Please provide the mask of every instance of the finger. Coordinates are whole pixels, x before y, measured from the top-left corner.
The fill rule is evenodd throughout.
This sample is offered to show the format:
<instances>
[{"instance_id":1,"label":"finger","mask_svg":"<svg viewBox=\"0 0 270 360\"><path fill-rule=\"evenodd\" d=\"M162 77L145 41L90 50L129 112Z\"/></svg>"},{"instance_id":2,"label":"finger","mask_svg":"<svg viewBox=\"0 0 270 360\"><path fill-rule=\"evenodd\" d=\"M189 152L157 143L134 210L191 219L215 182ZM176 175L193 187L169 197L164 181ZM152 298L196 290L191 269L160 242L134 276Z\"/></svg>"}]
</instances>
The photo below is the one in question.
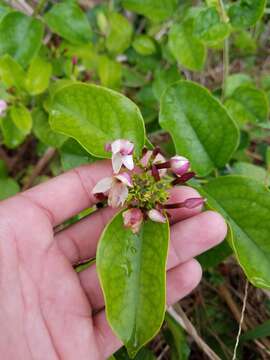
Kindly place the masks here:
<instances>
[{"instance_id":1,"label":"finger","mask_svg":"<svg viewBox=\"0 0 270 360\"><path fill-rule=\"evenodd\" d=\"M225 221L219 213L212 211L206 211L195 216L177 223L171 227L171 238L167 262L169 269L192 258L197 256L202 253L217 245L224 240L227 232L227 226Z\"/></svg>"},{"instance_id":2,"label":"finger","mask_svg":"<svg viewBox=\"0 0 270 360\"><path fill-rule=\"evenodd\" d=\"M197 286L201 279L202 272L201 268L199 264L196 260L190 260L190 261L180 265L177 267L170 270L167 274L167 301L168 307L188 294ZM122 344L120 340L115 336L108 323L106 319L105 311L103 310L94 317L94 322L97 335L97 339L100 349L103 349L103 353L104 359L108 357L118 349Z\"/></svg>"},{"instance_id":3,"label":"finger","mask_svg":"<svg viewBox=\"0 0 270 360\"><path fill-rule=\"evenodd\" d=\"M110 208L106 208L98 211L86 218L57 234L55 238L59 246L59 247L72 264L74 264L87 259L95 257L97 243L104 228L108 222L117 211ZM199 196L198 192L190 187L182 186L183 187L174 188L171 192L169 203L176 202L182 202L189 198ZM183 208L174 210L170 210L171 218L172 223L182 220L195 215L201 211L202 207L201 206L194 209L187 209Z\"/></svg>"},{"instance_id":4,"label":"finger","mask_svg":"<svg viewBox=\"0 0 270 360\"><path fill-rule=\"evenodd\" d=\"M222 217L217 213L211 211L207 211L178 223L172 226L171 231L171 238L167 262L167 269L171 269L195 257L220 243L226 235L226 224ZM91 303L93 309L100 310L104 305L104 301L102 291L97 277L95 264L78 274L80 281Z\"/></svg>"},{"instance_id":5,"label":"finger","mask_svg":"<svg viewBox=\"0 0 270 360\"><path fill-rule=\"evenodd\" d=\"M49 217L53 226L57 225L77 214L81 211L95 204L96 200L95 196L91 192L93 188L100 179L107 176L111 176L112 172L109 161L99 161L94 164L79 167L39 185L24 192L19 195L26 197L45 212Z\"/></svg>"}]
</instances>

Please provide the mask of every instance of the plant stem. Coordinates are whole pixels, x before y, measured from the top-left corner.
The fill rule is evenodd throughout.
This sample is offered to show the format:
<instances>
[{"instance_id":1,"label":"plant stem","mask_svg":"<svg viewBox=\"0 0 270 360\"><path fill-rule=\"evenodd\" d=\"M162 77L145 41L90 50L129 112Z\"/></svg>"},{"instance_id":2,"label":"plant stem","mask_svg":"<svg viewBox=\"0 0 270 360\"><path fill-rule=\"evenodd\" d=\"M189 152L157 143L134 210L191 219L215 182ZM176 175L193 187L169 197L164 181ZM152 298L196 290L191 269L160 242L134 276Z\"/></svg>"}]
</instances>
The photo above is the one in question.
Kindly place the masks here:
<instances>
[{"instance_id":1,"label":"plant stem","mask_svg":"<svg viewBox=\"0 0 270 360\"><path fill-rule=\"evenodd\" d=\"M228 75L229 77L229 40L227 37L224 41L223 54L223 76L222 93L222 100L224 100L225 96L225 91Z\"/></svg>"},{"instance_id":2,"label":"plant stem","mask_svg":"<svg viewBox=\"0 0 270 360\"><path fill-rule=\"evenodd\" d=\"M225 88L227 80L229 73L229 40L227 37L224 41L223 54L223 75L222 94L222 100L224 100L225 94ZM220 15L224 23L228 23L229 21L229 19L225 10L223 0L219 0L218 5L219 3L219 7Z\"/></svg>"},{"instance_id":3,"label":"plant stem","mask_svg":"<svg viewBox=\"0 0 270 360\"><path fill-rule=\"evenodd\" d=\"M35 8L33 15L33 16L37 16L42 10L45 5L47 0L40 0L38 4Z\"/></svg>"}]
</instances>

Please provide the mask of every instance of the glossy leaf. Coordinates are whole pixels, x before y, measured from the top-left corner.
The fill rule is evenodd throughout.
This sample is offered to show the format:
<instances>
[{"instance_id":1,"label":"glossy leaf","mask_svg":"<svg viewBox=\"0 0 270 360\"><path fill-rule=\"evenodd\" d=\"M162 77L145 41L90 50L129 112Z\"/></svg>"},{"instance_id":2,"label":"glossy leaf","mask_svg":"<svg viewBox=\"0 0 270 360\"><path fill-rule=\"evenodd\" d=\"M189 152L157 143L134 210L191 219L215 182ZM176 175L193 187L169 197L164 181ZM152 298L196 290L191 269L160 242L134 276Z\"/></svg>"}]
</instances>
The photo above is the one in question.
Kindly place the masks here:
<instances>
[{"instance_id":1,"label":"glossy leaf","mask_svg":"<svg viewBox=\"0 0 270 360\"><path fill-rule=\"evenodd\" d=\"M161 97L163 93L167 88L170 85L180 80L181 80L182 77L179 70L178 70L177 66L172 66L172 67L168 69L164 69L158 68L155 72L153 84L152 83L153 92L158 101Z\"/></svg>"},{"instance_id":2,"label":"glossy leaf","mask_svg":"<svg viewBox=\"0 0 270 360\"><path fill-rule=\"evenodd\" d=\"M160 122L161 126L171 134L176 148L176 152L190 159L192 167L197 174L203 176L208 174L215 168L223 167L229 160L231 156L237 147L239 140L239 133L235 124L219 101L210 94L209 91L201 86L189 81L181 81L172 85L166 90L161 99Z\"/></svg>"},{"instance_id":3,"label":"glossy leaf","mask_svg":"<svg viewBox=\"0 0 270 360\"><path fill-rule=\"evenodd\" d=\"M270 245L269 241L270 223L270 192L261 183L249 178L235 175L236 176L228 176L220 177L210 181L200 189L201 194L206 197L209 205L220 212L225 218L230 225L232 232L230 242L238 261L252 284L258 287L270 289Z\"/></svg>"},{"instance_id":4,"label":"glossy leaf","mask_svg":"<svg viewBox=\"0 0 270 360\"><path fill-rule=\"evenodd\" d=\"M169 47L172 53L179 64L191 70L198 71L203 69L206 58L206 49L203 43L197 38L193 34L193 21L189 20L182 23L175 23L172 27L169 33Z\"/></svg>"},{"instance_id":5,"label":"glossy leaf","mask_svg":"<svg viewBox=\"0 0 270 360\"><path fill-rule=\"evenodd\" d=\"M71 138L69 138L63 145L60 150L61 163L64 171L66 171L84 164L88 164L94 162L96 159L89 154L77 141Z\"/></svg>"},{"instance_id":6,"label":"glossy leaf","mask_svg":"<svg viewBox=\"0 0 270 360\"><path fill-rule=\"evenodd\" d=\"M20 188L18 184L14 179L10 178L0 178L0 201L5 199L9 197L14 195L20 191Z\"/></svg>"},{"instance_id":7,"label":"glossy leaf","mask_svg":"<svg viewBox=\"0 0 270 360\"><path fill-rule=\"evenodd\" d=\"M260 90L250 86L241 86L235 90L231 97L225 102L225 105L231 115L237 123L242 124L249 122L255 123L264 122L267 120L268 114L269 109L267 96L263 90Z\"/></svg>"},{"instance_id":8,"label":"glossy leaf","mask_svg":"<svg viewBox=\"0 0 270 360\"><path fill-rule=\"evenodd\" d=\"M155 223L149 220L144 223L138 235L133 234L130 229L124 228L123 223L122 213L119 213L105 229L100 241L97 252L97 268L105 298L107 318L113 330L123 342L127 348L129 355L133 357L143 345L155 336L162 324L165 311L165 269L167 253L169 232L168 224Z\"/></svg>"},{"instance_id":9,"label":"glossy leaf","mask_svg":"<svg viewBox=\"0 0 270 360\"><path fill-rule=\"evenodd\" d=\"M222 243L215 247L198 256L197 259L200 263L203 268L203 270L207 270L213 268L214 268L227 258L233 253L232 249L226 241L223 241Z\"/></svg>"},{"instance_id":10,"label":"glossy leaf","mask_svg":"<svg viewBox=\"0 0 270 360\"><path fill-rule=\"evenodd\" d=\"M132 45L135 50L140 54L144 56L146 56L154 54L156 51L156 47L155 43L152 38L146 35L140 35L136 37Z\"/></svg>"},{"instance_id":11,"label":"glossy leaf","mask_svg":"<svg viewBox=\"0 0 270 360\"><path fill-rule=\"evenodd\" d=\"M238 162L233 165L232 170L234 174L236 174L246 176L254 179L262 183L262 184L266 184L270 185L270 179L268 179L267 172L263 167L255 165L250 163L244 162Z\"/></svg>"},{"instance_id":12,"label":"glossy leaf","mask_svg":"<svg viewBox=\"0 0 270 360\"><path fill-rule=\"evenodd\" d=\"M32 118L31 113L24 105L20 104L21 105L14 105L10 107L10 115L13 122L20 131L25 135L29 134L32 128Z\"/></svg>"},{"instance_id":13,"label":"glossy leaf","mask_svg":"<svg viewBox=\"0 0 270 360\"><path fill-rule=\"evenodd\" d=\"M232 26L236 28L247 28L255 24L260 18L263 14L266 4L266 0L240 0L230 6L228 13Z\"/></svg>"},{"instance_id":14,"label":"glossy leaf","mask_svg":"<svg viewBox=\"0 0 270 360\"><path fill-rule=\"evenodd\" d=\"M85 14L76 3L75 1L65 2L56 4L45 14L44 19L45 21L52 31L56 33L72 43L77 44L81 44L86 43L91 41L92 37L92 33L90 25L87 18Z\"/></svg>"},{"instance_id":15,"label":"glossy leaf","mask_svg":"<svg viewBox=\"0 0 270 360\"><path fill-rule=\"evenodd\" d=\"M38 20L34 18L28 16L20 12L15 11L7 14L0 23L0 55L8 54L14 58L18 63L24 67L26 67L34 56L36 55L41 45L44 29L43 24Z\"/></svg>"},{"instance_id":16,"label":"glossy leaf","mask_svg":"<svg viewBox=\"0 0 270 360\"><path fill-rule=\"evenodd\" d=\"M18 88L24 88L25 74L25 73L21 65L16 62L10 55L6 54L0 58L0 76L2 80L7 87L11 87L14 86Z\"/></svg>"},{"instance_id":17,"label":"glossy leaf","mask_svg":"<svg viewBox=\"0 0 270 360\"><path fill-rule=\"evenodd\" d=\"M95 156L108 158L110 155L104 148L105 144L114 140L121 138L127 139L133 142L135 146L135 151L139 154L144 144L144 130L143 119L137 106L130 100L126 97L114 91L99 86L77 83L72 85L68 85L56 92L52 102L50 119L51 125L54 130L74 138L90 153Z\"/></svg>"},{"instance_id":18,"label":"glossy leaf","mask_svg":"<svg viewBox=\"0 0 270 360\"><path fill-rule=\"evenodd\" d=\"M42 58L40 57L35 57L31 63L29 68L27 74L25 82L25 86L28 92L32 95L37 95L42 93L48 88L49 84L50 76L51 76L52 68L51 64Z\"/></svg>"},{"instance_id":19,"label":"glossy leaf","mask_svg":"<svg viewBox=\"0 0 270 360\"><path fill-rule=\"evenodd\" d=\"M121 64L118 62L113 60L106 56L101 56L99 57L98 68L98 72L101 84L102 85L113 89L117 89L119 88L121 84L122 70Z\"/></svg>"},{"instance_id":20,"label":"glossy leaf","mask_svg":"<svg viewBox=\"0 0 270 360\"><path fill-rule=\"evenodd\" d=\"M12 120L9 115L8 115L3 118L0 118L0 127L2 132L4 145L8 148L13 149L20 145L25 139L26 135L20 130L17 127Z\"/></svg>"},{"instance_id":21,"label":"glossy leaf","mask_svg":"<svg viewBox=\"0 0 270 360\"><path fill-rule=\"evenodd\" d=\"M195 18L194 29L194 33L198 38L207 43L210 42L217 42L222 40L228 36L230 31L230 26L222 21L220 15L215 7L211 7L202 10Z\"/></svg>"},{"instance_id":22,"label":"glossy leaf","mask_svg":"<svg viewBox=\"0 0 270 360\"><path fill-rule=\"evenodd\" d=\"M235 73L237 74L233 74L227 77L225 87L225 97L227 98L231 96L232 96L236 89L240 87L241 86L253 86L254 84L254 82L252 78L248 74L242 73Z\"/></svg>"},{"instance_id":23,"label":"glossy leaf","mask_svg":"<svg viewBox=\"0 0 270 360\"><path fill-rule=\"evenodd\" d=\"M67 139L64 135L54 132L51 128L49 124L48 115L45 111L40 108L36 108L32 113L33 123L33 130L34 134L40 141L48 146L54 147L57 148L61 147L66 140Z\"/></svg>"},{"instance_id":24,"label":"glossy leaf","mask_svg":"<svg viewBox=\"0 0 270 360\"><path fill-rule=\"evenodd\" d=\"M156 22L162 21L173 15L178 3L178 0L166 0L166 4L164 4L164 0L122 0L122 4L126 9L145 16Z\"/></svg>"},{"instance_id":25,"label":"glossy leaf","mask_svg":"<svg viewBox=\"0 0 270 360\"><path fill-rule=\"evenodd\" d=\"M115 12L109 14L109 30L107 38L105 43L108 50L113 54L119 54L123 52L130 46L133 29L131 24L124 16L120 14Z\"/></svg>"}]
</instances>

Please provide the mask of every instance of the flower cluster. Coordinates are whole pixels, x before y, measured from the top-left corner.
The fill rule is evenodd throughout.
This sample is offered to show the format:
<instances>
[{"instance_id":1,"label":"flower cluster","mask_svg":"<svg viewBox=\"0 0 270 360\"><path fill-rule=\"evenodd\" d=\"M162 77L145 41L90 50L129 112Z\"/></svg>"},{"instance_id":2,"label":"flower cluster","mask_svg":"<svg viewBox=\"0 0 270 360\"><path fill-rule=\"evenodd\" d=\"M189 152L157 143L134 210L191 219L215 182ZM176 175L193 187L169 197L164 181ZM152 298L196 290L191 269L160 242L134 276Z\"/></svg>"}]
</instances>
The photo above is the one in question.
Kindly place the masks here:
<instances>
[{"instance_id":1,"label":"flower cluster","mask_svg":"<svg viewBox=\"0 0 270 360\"><path fill-rule=\"evenodd\" d=\"M106 144L105 149L112 153L112 160L113 176L104 178L98 182L92 191L99 200L107 200L108 205L114 208L123 207L128 209L123 212L123 222L125 227L130 228L133 233L138 233L144 220L151 219L152 221L164 223L167 221L167 210L185 207L190 209L199 206L204 202L204 198L190 198L183 202L179 203L168 204L169 195L169 191L174 185L183 184L194 177L195 173L189 171L190 165L189 161L185 157L177 155L168 160L165 159L158 148L151 150L144 149L141 159L137 159L134 155L134 145L129 140L119 139L109 144Z\"/></svg>"}]
</instances>

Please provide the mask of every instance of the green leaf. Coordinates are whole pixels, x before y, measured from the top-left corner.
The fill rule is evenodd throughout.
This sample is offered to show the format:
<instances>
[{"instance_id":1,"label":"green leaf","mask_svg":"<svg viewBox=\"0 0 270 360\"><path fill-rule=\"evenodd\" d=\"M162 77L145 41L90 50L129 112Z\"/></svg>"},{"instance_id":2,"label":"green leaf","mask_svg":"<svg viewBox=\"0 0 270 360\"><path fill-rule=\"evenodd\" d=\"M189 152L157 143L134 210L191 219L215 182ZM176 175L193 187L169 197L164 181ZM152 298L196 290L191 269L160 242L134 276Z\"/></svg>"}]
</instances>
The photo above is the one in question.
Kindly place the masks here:
<instances>
[{"instance_id":1,"label":"green leaf","mask_svg":"<svg viewBox=\"0 0 270 360\"><path fill-rule=\"evenodd\" d=\"M192 167L197 174L201 176L207 175L215 168L223 167L229 160L236 149L239 141L239 132L235 124L219 101L211 95L207 89L195 83L188 81L181 81L172 85L166 90L161 99L160 124L165 130L169 131L173 139L177 153L178 153L190 159Z\"/></svg>"},{"instance_id":2,"label":"green leaf","mask_svg":"<svg viewBox=\"0 0 270 360\"><path fill-rule=\"evenodd\" d=\"M135 360L155 360L157 359L150 349L146 348L148 347L143 347L137 354L134 359ZM129 356L125 347L122 347L121 349L117 351L114 355L115 356L115 360L129 360L131 359Z\"/></svg>"},{"instance_id":3,"label":"green leaf","mask_svg":"<svg viewBox=\"0 0 270 360\"><path fill-rule=\"evenodd\" d=\"M178 0L166 0L166 4L164 4L164 0L122 0L123 7L129 10L134 12L145 16L156 22L159 22L165 20L169 17L173 15L175 11L178 4Z\"/></svg>"},{"instance_id":4,"label":"green leaf","mask_svg":"<svg viewBox=\"0 0 270 360\"><path fill-rule=\"evenodd\" d=\"M155 72L154 79L152 86L153 92L157 100L161 100L160 99L163 93L167 88L170 85L180 80L181 80L182 77L177 67L178 66L173 66L168 69L157 68Z\"/></svg>"},{"instance_id":5,"label":"green leaf","mask_svg":"<svg viewBox=\"0 0 270 360\"><path fill-rule=\"evenodd\" d=\"M169 33L169 47L172 53L179 64L191 70L195 71L199 71L203 69L206 58L206 49L203 43L193 35L193 20L189 20L182 23L181 24L175 23L172 27Z\"/></svg>"},{"instance_id":6,"label":"green leaf","mask_svg":"<svg viewBox=\"0 0 270 360\"><path fill-rule=\"evenodd\" d=\"M22 104L18 104L20 105L14 105L10 107L10 115L13 122L16 126L22 133L22 134L27 135L29 134L32 128L32 117L30 111Z\"/></svg>"},{"instance_id":7,"label":"green leaf","mask_svg":"<svg viewBox=\"0 0 270 360\"><path fill-rule=\"evenodd\" d=\"M8 54L14 58L18 63L24 67L26 67L39 50L41 45L44 29L43 24L38 20L34 18L28 16L20 12L15 11L7 14L2 20L0 24L0 55Z\"/></svg>"},{"instance_id":8,"label":"green leaf","mask_svg":"<svg viewBox=\"0 0 270 360\"><path fill-rule=\"evenodd\" d=\"M233 27L243 29L241 28L246 28L250 27L256 23L261 17L263 15L266 3L266 0L240 0L230 6L228 13L231 23Z\"/></svg>"},{"instance_id":9,"label":"green leaf","mask_svg":"<svg viewBox=\"0 0 270 360\"><path fill-rule=\"evenodd\" d=\"M66 171L84 164L88 164L94 162L96 159L89 154L77 141L71 138L69 138L63 145L60 150L61 163L63 167L63 170Z\"/></svg>"},{"instance_id":10,"label":"green leaf","mask_svg":"<svg viewBox=\"0 0 270 360\"><path fill-rule=\"evenodd\" d=\"M98 64L98 74L100 79L101 85L114 89L118 89L120 87L121 83L122 72L122 68L120 63L113 60L112 60L106 56L100 56Z\"/></svg>"},{"instance_id":11,"label":"green leaf","mask_svg":"<svg viewBox=\"0 0 270 360\"><path fill-rule=\"evenodd\" d=\"M136 51L141 55L146 56L154 54L156 51L156 46L154 40L150 37L146 35L138 35L134 40L132 45L135 50Z\"/></svg>"},{"instance_id":12,"label":"green leaf","mask_svg":"<svg viewBox=\"0 0 270 360\"><path fill-rule=\"evenodd\" d=\"M7 87L11 87L14 86L18 88L24 88L25 73L22 67L9 55L5 55L0 58L0 76L3 82Z\"/></svg>"},{"instance_id":13,"label":"green leaf","mask_svg":"<svg viewBox=\"0 0 270 360\"><path fill-rule=\"evenodd\" d=\"M267 96L265 92L250 86L241 86L235 90L231 97L225 102L225 106L232 117L237 123L242 124L248 122L257 123L266 121L268 117L268 113L269 109Z\"/></svg>"},{"instance_id":14,"label":"green leaf","mask_svg":"<svg viewBox=\"0 0 270 360\"><path fill-rule=\"evenodd\" d=\"M119 54L123 52L130 46L131 42L132 35L133 29L131 23L122 15L118 13L109 13L109 32L105 42L106 46L110 53L115 54Z\"/></svg>"},{"instance_id":15,"label":"green leaf","mask_svg":"<svg viewBox=\"0 0 270 360\"><path fill-rule=\"evenodd\" d=\"M18 184L14 179L10 178L0 178L0 201L5 199L9 197L14 195L20 191L20 188Z\"/></svg>"},{"instance_id":16,"label":"green leaf","mask_svg":"<svg viewBox=\"0 0 270 360\"><path fill-rule=\"evenodd\" d=\"M0 178L6 178L8 175L8 171L5 161L0 159Z\"/></svg>"},{"instance_id":17,"label":"green leaf","mask_svg":"<svg viewBox=\"0 0 270 360\"><path fill-rule=\"evenodd\" d=\"M164 335L165 333L165 338L170 347L170 360L188 360L189 358L190 353L190 349L188 345L186 335L183 329L167 311L165 318L168 327L169 328L165 330Z\"/></svg>"},{"instance_id":18,"label":"green leaf","mask_svg":"<svg viewBox=\"0 0 270 360\"><path fill-rule=\"evenodd\" d=\"M254 82L250 75L242 73L236 73L238 74L233 74L227 77L225 87L225 96L226 98L232 96L236 89L240 87L241 86L253 86L254 84Z\"/></svg>"},{"instance_id":19,"label":"green leaf","mask_svg":"<svg viewBox=\"0 0 270 360\"><path fill-rule=\"evenodd\" d=\"M11 11L11 9L3 4L0 4L0 22L4 16Z\"/></svg>"},{"instance_id":20,"label":"green leaf","mask_svg":"<svg viewBox=\"0 0 270 360\"><path fill-rule=\"evenodd\" d=\"M143 224L139 234L134 234L128 229L123 226L122 212L113 218L110 224L106 227L100 240L97 252L97 268L105 298L107 318L113 330L125 345L130 356L134 357L140 348L155 336L162 324L164 318L165 308L165 271L169 233L169 229L168 224L155 223L149 220Z\"/></svg>"},{"instance_id":21,"label":"green leaf","mask_svg":"<svg viewBox=\"0 0 270 360\"><path fill-rule=\"evenodd\" d=\"M269 337L270 335L270 320L266 320L263 324L261 324L250 330L244 333L240 338L241 342L253 340L263 338Z\"/></svg>"},{"instance_id":22,"label":"green leaf","mask_svg":"<svg viewBox=\"0 0 270 360\"><path fill-rule=\"evenodd\" d=\"M66 136L63 135L55 132L51 129L50 124L49 126L48 116L46 112L40 108L35 108L32 113L33 123L33 130L34 134L40 141L48 146L49 146L57 148L61 147L66 140Z\"/></svg>"},{"instance_id":23,"label":"green leaf","mask_svg":"<svg viewBox=\"0 0 270 360\"><path fill-rule=\"evenodd\" d=\"M214 179L210 181L199 190L207 199L208 205L221 213L230 225L232 232L230 242L239 263L252 284L257 287L270 289L270 245L269 241L270 225L270 193L260 182L246 177L234 175L235 176L225 176Z\"/></svg>"},{"instance_id":24,"label":"green leaf","mask_svg":"<svg viewBox=\"0 0 270 360\"><path fill-rule=\"evenodd\" d=\"M44 19L47 24L51 30L72 43L77 44L81 44L86 43L91 41L92 37L92 31L86 15L80 8L75 1L70 1L53 5L53 7L45 14Z\"/></svg>"},{"instance_id":25,"label":"green leaf","mask_svg":"<svg viewBox=\"0 0 270 360\"><path fill-rule=\"evenodd\" d=\"M133 102L126 97L116 92L99 86L77 83L72 85L68 85L56 92L52 102L50 120L52 129L74 138L91 154L98 157L109 158L110 154L104 150L105 144L114 140L121 138L127 139L133 142L135 146L135 152L139 155L144 144L145 131L142 117L138 108Z\"/></svg>"},{"instance_id":26,"label":"green leaf","mask_svg":"<svg viewBox=\"0 0 270 360\"><path fill-rule=\"evenodd\" d=\"M263 167L252 164L245 162L237 162L232 166L233 173L240 175L246 176L254 179L264 184L267 182L270 186L270 180L267 181L267 173L265 169Z\"/></svg>"},{"instance_id":27,"label":"green leaf","mask_svg":"<svg viewBox=\"0 0 270 360\"><path fill-rule=\"evenodd\" d=\"M211 42L217 42L221 41L226 38L229 34L230 28L229 24L223 22L220 17L219 13L215 7L210 7L200 11L198 15L195 17L194 30L194 35L206 43Z\"/></svg>"},{"instance_id":28,"label":"green leaf","mask_svg":"<svg viewBox=\"0 0 270 360\"><path fill-rule=\"evenodd\" d=\"M214 268L227 258L229 256L232 254L232 250L228 243L229 242L223 241L222 243L209 250L197 257L198 262L199 261L203 268L203 270L207 270L211 268Z\"/></svg>"},{"instance_id":29,"label":"green leaf","mask_svg":"<svg viewBox=\"0 0 270 360\"><path fill-rule=\"evenodd\" d=\"M27 74L25 82L25 86L28 92L32 95L37 95L42 93L48 88L51 74L52 72L52 68L51 64L42 58L40 57L35 57L31 63L29 68Z\"/></svg>"},{"instance_id":30,"label":"green leaf","mask_svg":"<svg viewBox=\"0 0 270 360\"><path fill-rule=\"evenodd\" d=\"M0 118L0 127L2 132L4 145L8 148L13 149L20 145L25 139L25 134L19 130L12 120L9 115L8 115L3 118Z\"/></svg>"}]
</instances>

